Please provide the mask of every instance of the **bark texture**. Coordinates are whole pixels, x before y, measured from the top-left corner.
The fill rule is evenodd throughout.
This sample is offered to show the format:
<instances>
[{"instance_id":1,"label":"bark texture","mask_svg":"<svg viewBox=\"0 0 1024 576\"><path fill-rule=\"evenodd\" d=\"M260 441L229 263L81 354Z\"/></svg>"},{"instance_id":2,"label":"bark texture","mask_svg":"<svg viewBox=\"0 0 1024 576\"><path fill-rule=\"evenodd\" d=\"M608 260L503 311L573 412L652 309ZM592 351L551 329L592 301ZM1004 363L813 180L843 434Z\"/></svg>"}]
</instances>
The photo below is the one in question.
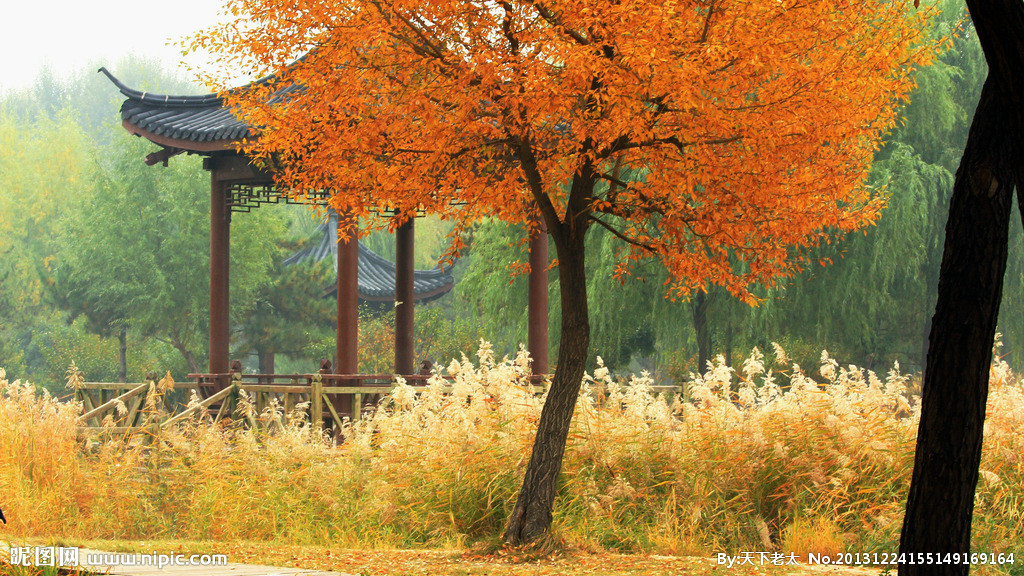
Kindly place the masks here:
<instances>
[{"instance_id":1,"label":"bark texture","mask_svg":"<svg viewBox=\"0 0 1024 576\"><path fill-rule=\"evenodd\" d=\"M590 330L585 266L585 239L590 217L589 203L594 189L595 177L593 166L583 166L573 180L564 220L560 218L550 201L542 192L541 177L527 139L520 148L518 155L530 186L539 205L547 228L555 245L558 260L561 312L561 337L556 370L543 408L530 458L519 495L503 534L504 542L514 546L542 543L549 537L557 486L568 434L585 368L590 342Z\"/></svg>"},{"instance_id":2,"label":"bark texture","mask_svg":"<svg viewBox=\"0 0 1024 576\"><path fill-rule=\"evenodd\" d=\"M914 468L901 537L899 575L967 575L969 565L920 563L917 553L970 553L971 520L981 455L991 353L999 308L1007 254L1008 230L1014 187L1021 188L1022 141L1020 71L1024 70L1024 4L1019 0L968 0L968 5L990 68L954 184L939 279L936 309L931 325L922 396L922 410Z\"/></svg>"},{"instance_id":3,"label":"bark texture","mask_svg":"<svg viewBox=\"0 0 1024 576\"><path fill-rule=\"evenodd\" d=\"M118 356L118 382L122 383L127 382L127 328L122 326L118 332L119 355Z\"/></svg>"},{"instance_id":4,"label":"bark texture","mask_svg":"<svg viewBox=\"0 0 1024 576\"><path fill-rule=\"evenodd\" d=\"M939 280L938 298L932 324L922 395L922 410L913 476L901 538L901 553L962 553L970 551L970 524L980 461L990 362L1006 262L1008 231L1014 182L1012 169L1005 163L1006 139L1000 136L1002 109L993 81L986 82L954 187ZM967 574L968 565L904 564L900 564L900 574Z\"/></svg>"},{"instance_id":5,"label":"bark texture","mask_svg":"<svg viewBox=\"0 0 1024 576\"><path fill-rule=\"evenodd\" d=\"M559 261L559 278L561 290L561 342L559 348L557 366L538 426L536 438L521 490L505 531L504 540L510 545L522 545L536 541L549 533L557 485L567 438L585 367L590 340L590 336L584 255L584 230L566 230L562 234L553 233Z\"/></svg>"},{"instance_id":6,"label":"bark texture","mask_svg":"<svg viewBox=\"0 0 1024 576\"><path fill-rule=\"evenodd\" d=\"M693 324L696 336L698 348L698 367L697 372L703 374L707 369L707 365L711 358L711 338L710 329L707 322L708 301L708 297L706 293L702 291L698 291L695 295L692 304L692 310Z\"/></svg>"}]
</instances>

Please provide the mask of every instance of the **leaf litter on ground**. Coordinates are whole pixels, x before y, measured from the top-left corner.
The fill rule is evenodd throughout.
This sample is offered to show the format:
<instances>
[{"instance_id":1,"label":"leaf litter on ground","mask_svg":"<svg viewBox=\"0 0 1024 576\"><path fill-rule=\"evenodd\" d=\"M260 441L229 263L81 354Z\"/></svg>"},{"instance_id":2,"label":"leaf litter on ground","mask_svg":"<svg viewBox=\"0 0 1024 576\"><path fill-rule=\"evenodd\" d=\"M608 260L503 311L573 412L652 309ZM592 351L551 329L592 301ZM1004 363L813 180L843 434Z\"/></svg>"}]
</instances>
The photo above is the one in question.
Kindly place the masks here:
<instances>
[{"instance_id":1,"label":"leaf litter on ground","mask_svg":"<svg viewBox=\"0 0 1024 576\"><path fill-rule=\"evenodd\" d=\"M736 565L729 567L712 558L564 550L541 555L526 553L516 549L502 549L484 553L475 550L341 549L318 546L279 545L270 543L191 541L121 541L102 540L65 542L61 544L121 552L200 554L226 554L230 563L269 565L333 571L362 576L564 576L580 575L603 576L818 576L876 576L880 568L859 568L842 566L776 565Z\"/></svg>"}]
</instances>

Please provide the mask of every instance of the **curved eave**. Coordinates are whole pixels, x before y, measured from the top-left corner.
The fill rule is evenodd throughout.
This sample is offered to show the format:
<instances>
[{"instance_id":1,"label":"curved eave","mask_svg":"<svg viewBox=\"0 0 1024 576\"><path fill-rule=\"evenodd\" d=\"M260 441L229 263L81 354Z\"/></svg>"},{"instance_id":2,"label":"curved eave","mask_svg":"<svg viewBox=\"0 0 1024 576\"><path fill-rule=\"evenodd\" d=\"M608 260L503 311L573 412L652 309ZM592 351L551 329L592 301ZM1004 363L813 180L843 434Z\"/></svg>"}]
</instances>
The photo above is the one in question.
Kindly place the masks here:
<instances>
[{"instance_id":1,"label":"curved eave","mask_svg":"<svg viewBox=\"0 0 1024 576\"><path fill-rule=\"evenodd\" d=\"M178 96L167 95L147 92L134 89L123 83L105 68L101 67L98 71L104 74L118 89L128 99L147 104L166 107L183 107L196 108L223 107L223 99L217 94L213 94Z\"/></svg>"},{"instance_id":2,"label":"curved eave","mask_svg":"<svg viewBox=\"0 0 1024 576\"><path fill-rule=\"evenodd\" d=\"M420 304L427 303L443 296L452 290L454 286L454 281L448 283L427 291L415 293L414 299L415 303ZM395 300L394 294L386 295L366 294L361 290L357 292L359 300L369 303L380 304L393 304ZM335 284L325 293L324 297L335 297L337 292L337 288Z\"/></svg>"},{"instance_id":3,"label":"curved eave","mask_svg":"<svg viewBox=\"0 0 1024 576\"><path fill-rule=\"evenodd\" d=\"M358 250L358 284L357 291L359 300L368 303L381 303L394 302L395 294L395 264L379 255L359 241ZM286 258L283 265L289 266L304 262L317 262L329 259L336 264L338 244L336 233L337 227L337 214L332 210L327 221L319 225L310 244ZM454 279L451 266L420 270L414 270L413 275L413 289L415 302L420 303L435 299L451 291L454 285ZM325 290L325 297L337 294L337 286L335 281Z\"/></svg>"},{"instance_id":4,"label":"curved eave","mask_svg":"<svg viewBox=\"0 0 1024 576\"><path fill-rule=\"evenodd\" d=\"M237 117L225 106L224 99L218 94L177 96L149 93L130 88L105 69L100 69L125 97L120 110L123 126L129 133L145 138L162 147L179 152L188 152L208 155L220 152L236 150L243 139L252 136L253 132L250 125ZM285 86L274 97L291 92L295 88ZM257 82L267 82L269 78Z\"/></svg>"},{"instance_id":5,"label":"curved eave","mask_svg":"<svg viewBox=\"0 0 1024 576\"><path fill-rule=\"evenodd\" d=\"M198 142L193 140L163 136L139 127L128 120L123 120L122 125L129 133L149 140L154 143L164 147L198 153L210 153L236 150L240 141L236 139L228 140L217 140Z\"/></svg>"}]
</instances>

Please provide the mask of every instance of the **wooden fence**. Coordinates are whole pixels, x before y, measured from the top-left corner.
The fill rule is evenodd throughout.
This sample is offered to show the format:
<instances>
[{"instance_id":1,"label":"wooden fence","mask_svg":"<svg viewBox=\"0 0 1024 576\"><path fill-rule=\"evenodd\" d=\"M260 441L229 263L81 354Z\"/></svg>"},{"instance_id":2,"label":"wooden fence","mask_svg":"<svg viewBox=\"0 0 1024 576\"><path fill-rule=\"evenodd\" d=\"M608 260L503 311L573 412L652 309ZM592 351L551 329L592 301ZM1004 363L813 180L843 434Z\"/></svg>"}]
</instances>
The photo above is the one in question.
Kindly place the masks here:
<instances>
[{"instance_id":1,"label":"wooden fence","mask_svg":"<svg viewBox=\"0 0 1024 576\"><path fill-rule=\"evenodd\" d=\"M243 418L250 427L258 428L272 425L263 415L267 408L275 404L283 414L291 414L301 403L309 403L305 411L311 422L336 431L340 428L344 418L359 420L367 404L395 389L394 375L367 374L353 375L321 374L244 374L232 372L227 374L193 374L194 381L175 383L174 390L194 390L200 401L186 406L182 401L168 413L165 408L165 399L159 391L159 382L153 374L142 383L109 383L87 382L75 391L75 399L83 403L83 413L78 420L83 435L121 435L167 428L198 413L206 412L214 423L227 419ZM430 375L412 375L404 377L409 385L421 388ZM249 414L236 413L242 393L247 396L252 408ZM346 397L350 399L351 410L341 410ZM147 405L147 396L153 393L155 406ZM535 392L543 392L544 386L535 386Z\"/></svg>"},{"instance_id":2,"label":"wooden fence","mask_svg":"<svg viewBox=\"0 0 1024 576\"><path fill-rule=\"evenodd\" d=\"M227 374L189 374L193 380L174 384L174 390L195 391L199 402L168 404L155 374L149 373L144 383L107 383L87 382L75 391L75 399L83 403L83 413L78 420L83 436L121 436L147 431L154 433L200 413L206 413L212 422L241 419L251 428L264 428L274 424L264 416L267 408L275 404L284 415L291 414L301 403L309 403L304 410L311 423L318 423L326 429L339 431L345 417L358 421L366 408L382 396L390 393L395 389L394 375L372 374L342 375L327 373L295 374L245 374L234 371ZM422 388L431 375L410 375L403 377L410 386ZM238 409L242 393L247 396L252 409L243 415ZM547 386L541 384L543 377L533 377L534 393L543 393ZM655 392L679 390L673 386L654 386ZM342 410L348 403L351 410Z\"/></svg>"}]
</instances>

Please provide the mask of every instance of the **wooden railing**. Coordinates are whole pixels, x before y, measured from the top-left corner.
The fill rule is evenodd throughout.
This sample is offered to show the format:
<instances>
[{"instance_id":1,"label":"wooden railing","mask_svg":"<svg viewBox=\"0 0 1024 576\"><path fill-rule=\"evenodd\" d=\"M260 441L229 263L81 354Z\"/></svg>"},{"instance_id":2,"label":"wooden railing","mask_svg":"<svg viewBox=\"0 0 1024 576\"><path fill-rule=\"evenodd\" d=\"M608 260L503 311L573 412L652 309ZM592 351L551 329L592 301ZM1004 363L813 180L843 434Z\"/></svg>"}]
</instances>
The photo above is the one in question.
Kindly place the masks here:
<instances>
[{"instance_id":1,"label":"wooden railing","mask_svg":"<svg viewBox=\"0 0 1024 576\"><path fill-rule=\"evenodd\" d=\"M148 429L153 425L156 417L156 411L147 406L146 401L151 389L158 388L158 379L154 373L148 373L144 382L138 383L122 383L86 382L74 391L74 399L83 403L83 413L78 419L78 423L83 433L123 434L129 432ZM176 389L194 388L196 384L192 382L174 384ZM124 413L117 411L120 406L124 407Z\"/></svg>"},{"instance_id":2,"label":"wooden railing","mask_svg":"<svg viewBox=\"0 0 1024 576\"><path fill-rule=\"evenodd\" d=\"M158 381L151 373L143 383L86 383L75 392L75 398L83 403L84 412L78 421L84 435L123 435L144 431L156 432L201 413L214 423L229 419L243 419L249 427L258 428L274 425L270 418L264 417L268 407L276 405L283 414L290 414L302 403L309 403L304 410L310 421L330 430L339 431L345 419L360 420L365 407L371 405L382 395L390 394L395 388L395 376L388 374L367 374L345 375L326 373L292 374L243 374L238 371L220 374L189 374L192 381L174 384L175 390L194 389L200 399L173 414L146 404L147 394L158 389ZM413 387L422 387L431 376L416 374L402 377ZM532 377L534 393L543 393L546 388L545 377ZM246 412L238 410L240 397L244 390L252 409ZM673 386L653 386L656 392L679 389ZM126 407L122 415L115 411L120 404ZM156 394L155 403L163 403L163 395Z\"/></svg>"},{"instance_id":3,"label":"wooden railing","mask_svg":"<svg viewBox=\"0 0 1024 576\"><path fill-rule=\"evenodd\" d=\"M344 375L328 373L296 374L242 374L232 372L225 374L190 374L200 390L220 390L223 382L231 381L251 396L251 401L257 414L263 414L274 400L285 414L290 413L298 403L309 402L308 414L311 422L323 422L323 426L338 429L345 418L356 421L361 419L364 408L382 395L390 394L395 388L395 374L364 374ZM409 386L422 387L432 375L416 374L403 376ZM545 390L544 377L534 377L534 391L540 394ZM342 411L342 400L347 397L351 400L351 409Z\"/></svg>"},{"instance_id":4,"label":"wooden railing","mask_svg":"<svg viewBox=\"0 0 1024 576\"><path fill-rule=\"evenodd\" d=\"M82 402L84 412L78 421L84 435L118 435L163 429L205 411L214 423L228 418L243 418L253 428L269 426L270 422L263 416L268 408L275 404L283 414L291 414L300 403L309 403L306 412L310 421L328 429L339 430L345 418L360 420L365 407L381 396L392 392L395 387L395 375L381 374L342 375L325 373L295 374L245 374L235 371L222 374L190 374L191 382L175 383L174 389L195 389L201 401L171 415L146 405L147 396L159 386L155 376L141 383L106 383L88 382L75 391L75 399ZM236 414L242 390L248 396L252 409L250 414ZM403 377L410 386L422 387L431 375L410 375ZM351 410L342 410L342 398L350 398ZM535 391L542 393L545 386L535 385ZM118 405L124 405L124 414L117 412Z\"/></svg>"}]
</instances>

